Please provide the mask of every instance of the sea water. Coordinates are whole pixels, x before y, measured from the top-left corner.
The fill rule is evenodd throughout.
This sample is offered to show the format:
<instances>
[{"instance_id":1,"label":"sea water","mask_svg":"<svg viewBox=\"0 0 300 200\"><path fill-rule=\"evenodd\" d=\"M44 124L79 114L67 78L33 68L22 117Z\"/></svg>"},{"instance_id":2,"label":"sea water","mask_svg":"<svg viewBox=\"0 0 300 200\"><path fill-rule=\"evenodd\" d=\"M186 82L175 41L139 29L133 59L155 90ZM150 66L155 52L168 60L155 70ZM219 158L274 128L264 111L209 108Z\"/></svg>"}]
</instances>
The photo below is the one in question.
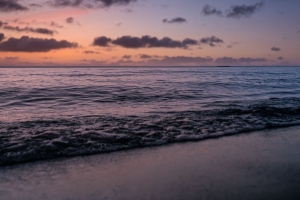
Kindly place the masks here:
<instances>
[{"instance_id":1,"label":"sea water","mask_svg":"<svg viewBox=\"0 0 300 200\"><path fill-rule=\"evenodd\" d=\"M0 68L0 165L6 165L37 160L100 153L132 148L159 145L184 141L192 141L259 130L289 126L300 125L300 68L294 67L231 67L227 68L207 67L121 67L115 68Z\"/></svg>"}]
</instances>

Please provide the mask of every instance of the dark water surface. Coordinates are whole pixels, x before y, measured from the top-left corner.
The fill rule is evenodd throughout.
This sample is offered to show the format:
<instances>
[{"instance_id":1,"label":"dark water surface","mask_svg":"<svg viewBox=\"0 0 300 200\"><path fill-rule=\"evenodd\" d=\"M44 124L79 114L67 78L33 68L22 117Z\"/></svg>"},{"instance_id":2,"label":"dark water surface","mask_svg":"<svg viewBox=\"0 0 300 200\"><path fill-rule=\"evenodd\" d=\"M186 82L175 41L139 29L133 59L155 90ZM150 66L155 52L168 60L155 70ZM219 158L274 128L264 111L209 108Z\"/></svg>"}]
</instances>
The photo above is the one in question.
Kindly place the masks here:
<instances>
[{"instance_id":1,"label":"dark water surface","mask_svg":"<svg viewBox=\"0 0 300 200\"><path fill-rule=\"evenodd\" d=\"M173 142L190 141L257 130L296 125L300 125L300 68L292 67L257 67L247 68L243 67L221 68L208 67L204 68L188 67L180 68L109 68L21 69L0 69L0 165L65 156L71 156L105 152L138 147L167 144Z\"/></svg>"}]
</instances>

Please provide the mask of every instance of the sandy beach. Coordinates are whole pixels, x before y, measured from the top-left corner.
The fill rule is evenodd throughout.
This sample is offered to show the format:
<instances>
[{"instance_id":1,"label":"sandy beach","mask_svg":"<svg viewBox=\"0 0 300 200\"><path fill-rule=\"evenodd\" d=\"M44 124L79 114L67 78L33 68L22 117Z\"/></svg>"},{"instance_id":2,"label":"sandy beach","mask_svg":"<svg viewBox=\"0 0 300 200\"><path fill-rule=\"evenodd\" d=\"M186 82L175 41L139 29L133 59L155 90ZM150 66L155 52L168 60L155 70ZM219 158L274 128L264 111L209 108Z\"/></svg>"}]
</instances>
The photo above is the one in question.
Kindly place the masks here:
<instances>
[{"instance_id":1,"label":"sandy beach","mask_svg":"<svg viewBox=\"0 0 300 200\"><path fill-rule=\"evenodd\" d=\"M159 147L144 148L98 155L38 162L4 167L0 167L0 200L36 200L40 199L47 200L93 200L106 199L113 200L156 199L171 200L188 199L192 200L209 199L300 199L300 127L294 127L274 130L268 130L197 142L175 144Z\"/></svg>"}]
</instances>

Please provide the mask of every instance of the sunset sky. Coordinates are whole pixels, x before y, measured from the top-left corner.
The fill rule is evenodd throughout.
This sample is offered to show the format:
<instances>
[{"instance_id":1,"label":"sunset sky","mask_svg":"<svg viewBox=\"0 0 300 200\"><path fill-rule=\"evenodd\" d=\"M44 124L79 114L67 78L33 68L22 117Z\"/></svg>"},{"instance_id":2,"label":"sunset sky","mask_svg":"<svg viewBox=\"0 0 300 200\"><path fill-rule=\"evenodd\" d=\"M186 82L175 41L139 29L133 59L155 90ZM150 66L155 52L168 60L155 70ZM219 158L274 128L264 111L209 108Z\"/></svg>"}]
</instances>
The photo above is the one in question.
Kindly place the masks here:
<instances>
[{"instance_id":1,"label":"sunset sky","mask_svg":"<svg viewBox=\"0 0 300 200\"><path fill-rule=\"evenodd\" d=\"M191 66L213 66L217 65L260 66L274 65L279 66L300 66L300 0L294 0L169 0L0 0L0 66Z\"/></svg>"}]
</instances>

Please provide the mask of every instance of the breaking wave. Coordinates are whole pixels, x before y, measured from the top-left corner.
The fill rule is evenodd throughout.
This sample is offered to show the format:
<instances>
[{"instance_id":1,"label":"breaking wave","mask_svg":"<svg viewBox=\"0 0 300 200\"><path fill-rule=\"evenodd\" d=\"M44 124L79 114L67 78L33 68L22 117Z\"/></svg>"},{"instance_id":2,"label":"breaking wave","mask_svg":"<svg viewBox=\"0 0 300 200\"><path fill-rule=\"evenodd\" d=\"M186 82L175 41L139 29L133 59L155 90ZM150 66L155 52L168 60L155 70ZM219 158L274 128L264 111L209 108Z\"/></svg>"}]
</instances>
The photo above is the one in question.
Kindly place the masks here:
<instances>
[{"instance_id":1,"label":"breaking wave","mask_svg":"<svg viewBox=\"0 0 300 200\"><path fill-rule=\"evenodd\" d=\"M193 141L259 130L283 127L289 126L300 125L300 98L270 98L270 99L237 104L222 105L223 109L212 109L168 112L156 114L151 114L139 116L133 115L122 116L108 115L100 115L69 117L42 120L35 120L8 122L0 121L0 165L5 165L23 162L62 157L74 156L116 151L118 150L167 144L176 142L189 141Z\"/></svg>"}]
</instances>

